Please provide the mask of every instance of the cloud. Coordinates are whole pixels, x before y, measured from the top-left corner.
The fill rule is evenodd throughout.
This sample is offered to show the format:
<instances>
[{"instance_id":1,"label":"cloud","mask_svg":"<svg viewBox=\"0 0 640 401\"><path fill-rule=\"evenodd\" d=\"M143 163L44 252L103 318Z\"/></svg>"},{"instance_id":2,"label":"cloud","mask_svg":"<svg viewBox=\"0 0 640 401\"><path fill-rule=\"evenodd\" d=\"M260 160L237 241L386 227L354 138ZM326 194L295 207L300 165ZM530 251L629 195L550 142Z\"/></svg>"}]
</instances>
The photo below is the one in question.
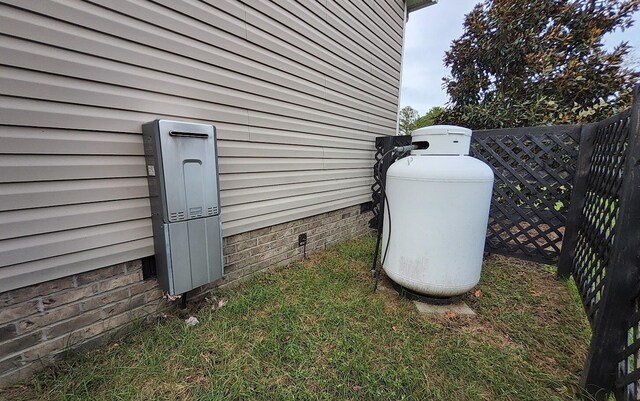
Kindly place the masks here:
<instances>
[{"instance_id":1,"label":"cloud","mask_svg":"<svg viewBox=\"0 0 640 401\"><path fill-rule=\"evenodd\" d=\"M478 2L477 0L441 0L438 4L411 13L406 25L403 63L401 101L402 107L409 105L417 109L421 115L433 106L444 106L447 100L446 92L442 88L442 80L449 72L442 62L445 51L449 49L451 42L462 34L464 17Z\"/></svg>"}]
</instances>

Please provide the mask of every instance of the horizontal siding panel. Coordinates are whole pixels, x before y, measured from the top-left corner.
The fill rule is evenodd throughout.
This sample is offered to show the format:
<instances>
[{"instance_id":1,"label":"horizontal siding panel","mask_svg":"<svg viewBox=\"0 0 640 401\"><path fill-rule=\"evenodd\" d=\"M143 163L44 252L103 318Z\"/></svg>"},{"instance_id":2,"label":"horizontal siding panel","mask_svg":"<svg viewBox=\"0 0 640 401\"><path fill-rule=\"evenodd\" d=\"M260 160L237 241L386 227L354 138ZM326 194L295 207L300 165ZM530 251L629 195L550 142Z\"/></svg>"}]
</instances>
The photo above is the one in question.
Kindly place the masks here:
<instances>
[{"instance_id":1,"label":"horizontal siding panel","mask_svg":"<svg viewBox=\"0 0 640 401\"><path fill-rule=\"evenodd\" d=\"M133 155L140 156L142 152L142 135L99 132L75 131L52 129L40 129L29 127L14 127L0 126L0 154L7 154L107 155ZM371 142L348 141L344 146L348 146L353 149L343 149L325 148L321 145L331 144L332 140L327 140L311 143L301 140L302 145L288 145L296 142L287 137L283 137L280 143L270 141L271 137L263 137L261 142L249 142L220 140L217 145L219 157L271 157L298 158L303 157L318 158L322 157L363 158L371 158ZM275 132L273 136L279 135Z\"/></svg>"},{"instance_id":2,"label":"horizontal siding panel","mask_svg":"<svg viewBox=\"0 0 640 401\"><path fill-rule=\"evenodd\" d=\"M280 29L290 29L286 34L281 30L277 31L276 35L302 50L314 49L310 53L319 55L323 54L316 51L316 44L340 57L342 63L348 63L347 69L356 67L371 74L370 55L362 49L357 48L353 51L326 35L324 27L316 23L316 17L298 4L290 2L285 3L275 2L248 2L248 7L255 10L269 19L281 25ZM260 24L255 24L251 21L259 17L250 11L247 15L247 22L266 31L271 30L262 28Z\"/></svg>"},{"instance_id":3,"label":"horizontal siding panel","mask_svg":"<svg viewBox=\"0 0 640 401\"><path fill-rule=\"evenodd\" d=\"M355 2L332 0L327 0L326 6L331 13L345 17L345 22L348 20L354 28L358 27L364 35L381 40L390 47L396 49L401 49L402 43L402 34L395 33L370 11L363 13L362 10L367 6L362 2ZM348 15L341 12L340 9L345 10Z\"/></svg>"},{"instance_id":4,"label":"horizontal siding panel","mask_svg":"<svg viewBox=\"0 0 640 401\"><path fill-rule=\"evenodd\" d=\"M343 149L325 148L317 146L303 146L266 143L241 142L237 141L220 141L218 144L219 157L249 157L292 158L342 158L365 159L372 160L374 150L365 149Z\"/></svg>"},{"instance_id":5,"label":"horizontal siding panel","mask_svg":"<svg viewBox=\"0 0 640 401\"><path fill-rule=\"evenodd\" d=\"M364 81L379 87L386 85L397 85L394 80L398 71L390 70L389 74L378 76L371 74L371 65L367 57L363 57L359 54L345 51L339 43L328 41L322 30L317 30L305 22L301 22L290 9L296 8L295 2L284 8L279 7L270 2L248 2L242 17L245 22L278 38L283 38L292 45L318 58L324 59L332 65L337 66L350 75L358 75L356 68L363 69L367 73L359 78ZM226 23L223 27L218 24L209 22L214 19L211 15L211 8L200 6L195 7L189 2L178 2L167 0L158 1L166 7L180 12L194 19L216 28L222 29L239 37L245 37L245 24L234 24L232 30L226 29ZM259 16L255 11L259 12L263 17ZM238 17L241 13L234 13ZM306 41L307 38L313 42ZM314 45L319 44L321 48Z\"/></svg>"},{"instance_id":6,"label":"horizontal siding panel","mask_svg":"<svg viewBox=\"0 0 640 401\"><path fill-rule=\"evenodd\" d=\"M338 57L331 52L316 46L305 38L312 31L307 28L297 34L287 30L294 22L287 14L281 12L277 9L269 6L267 2L248 2L245 11L246 32L242 33L234 32L235 36L244 37L251 42L258 44L288 58L315 69L322 65L318 60L326 60L326 64L339 68L351 77L358 77L361 83L368 84L368 90L374 93L376 87L381 87L387 85L392 85L393 78L387 76L388 83L380 80L372 81L373 77L365 64L360 66L369 73L363 75L357 72L358 61L353 59L353 55L347 55L345 59ZM171 2L163 0L164 5L176 10L196 20L207 10L197 9L181 2ZM291 53L291 49L280 45L285 43L281 38L286 38L289 43L300 49L303 53ZM254 27L269 34L267 35L251 35ZM261 39L270 38L277 40L265 46ZM221 28L214 24L207 24L211 27ZM356 87L362 84L355 84ZM346 62L351 59L351 63Z\"/></svg>"},{"instance_id":7,"label":"horizontal siding panel","mask_svg":"<svg viewBox=\"0 0 640 401\"><path fill-rule=\"evenodd\" d=\"M371 194L366 194L343 199L335 200L323 203L300 207L290 210L286 210L268 214L246 218L226 223L223 227L223 236L230 236L249 230L253 230L303 218L338 209L360 204L371 200Z\"/></svg>"},{"instance_id":8,"label":"horizontal siding panel","mask_svg":"<svg viewBox=\"0 0 640 401\"><path fill-rule=\"evenodd\" d=\"M0 95L0 121L8 125L95 131L102 131L132 133L141 133L141 124L150 121L160 118L176 120L186 120L179 116L163 114L157 114L141 113L124 110L105 109L97 107L51 102L40 100L9 97ZM250 136L247 125L229 125L205 119L212 116L210 112L200 116L191 118L187 121L216 125L219 139L249 140Z\"/></svg>"},{"instance_id":9,"label":"horizontal siding panel","mask_svg":"<svg viewBox=\"0 0 640 401\"><path fill-rule=\"evenodd\" d=\"M143 156L75 156L29 155L0 155L0 167L2 171L0 182L17 182L67 180L127 177L145 177L147 173ZM295 158L241 157L233 158L220 158L218 162L220 174L280 171L313 170L346 168L350 169L371 167L374 159L349 159Z\"/></svg>"},{"instance_id":10,"label":"horizontal siding panel","mask_svg":"<svg viewBox=\"0 0 640 401\"><path fill-rule=\"evenodd\" d=\"M246 37L246 26L244 21L246 14L245 7L241 4L229 1L217 1L218 4L208 4L201 2L190 0L182 0L178 2L171 0L154 0L155 3L160 4L168 9L174 10L180 13L195 19L211 27L225 31L237 37ZM90 0L90 1L118 11L121 6L118 1L108 0ZM221 13L217 10L224 11Z\"/></svg>"},{"instance_id":11,"label":"horizontal siding panel","mask_svg":"<svg viewBox=\"0 0 640 401\"><path fill-rule=\"evenodd\" d=\"M383 20L395 30L402 38L404 27L404 9L400 7L394 0L388 2L385 0L373 0L373 3L369 3L378 15L382 16Z\"/></svg>"},{"instance_id":12,"label":"horizontal siding panel","mask_svg":"<svg viewBox=\"0 0 640 401\"><path fill-rule=\"evenodd\" d=\"M65 231L11 239L0 241L0 267L32 261L90 249L102 247L129 241L133 241L152 236L151 219L136 220Z\"/></svg>"},{"instance_id":13,"label":"horizontal siding panel","mask_svg":"<svg viewBox=\"0 0 640 401\"><path fill-rule=\"evenodd\" d=\"M2 77L0 84L5 95L94 106L111 109L119 109L151 113L171 114L187 117L194 117L198 115L216 115L218 121L234 124L248 124L246 110L219 104L210 103L156 93L152 93L128 88L116 87L109 85L46 74L4 67L0 67L0 73Z\"/></svg>"},{"instance_id":14,"label":"horizontal siding panel","mask_svg":"<svg viewBox=\"0 0 640 401\"><path fill-rule=\"evenodd\" d=\"M313 72L297 79L285 75L271 67L252 62L232 53L196 42L191 47L181 42L176 45L176 52L164 51L115 37L93 33L88 29L24 12L12 12L12 18L3 17L0 13L0 31L10 35L14 35L37 42L61 46L74 52L90 54L105 60L112 60L145 68L162 71L178 76L185 76L207 81L220 69L262 79L284 87L288 87L302 92L321 97L324 91L322 78L319 73ZM234 81L229 81L228 85L235 85ZM179 47L184 52L178 52ZM41 49L37 46L34 50Z\"/></svg>"},{"instance_id":15,"label":"horizontal siding panel","mask_svg":"<svg viewBox=\"0 0 640 401\"><path fill-rule=\"evenodd\" d=\"M16 182L64 180L128 177L146 177L146 168L143 156L68 156L34 155L0 155L0 168L3 172L0 176L0 182Z\"/></svg>"},{"instance_id":16,"label":"horizontal siding panel","mask_svg":"<svg viewBox=\"0 0 640 401\"><path fill-rule=\"evenodd\" d=\"M74 181L27 182L4 184L0 185L0 211L47 207L54 206L95 202L115 201L123 199L148 198L148 186L146 177L138 178L98 179Z\"/></svg>"},{"instance_id":17,"label":"horizontal siding panel","mask_svg":"<svg viewBox=\"0 0 640 401\"><path fill-rule=\"evenodd\" d=\"M72 131L46 128L42 129L30 127L14 127L0 126L0 153L9 154L71 154L122 155L139 155L144 154L141 135L133 135L117 133L102 132Z\"/></svg>"},{"instance_id":18,"label":"horizontal siding panel","mask_svg":"<svg viewBox=\"0 0 640 401\"><path fill-rule=\"evenodd\" d=\"M376 0L367 0L369 1L355 2L353 3L353 7L358 10L357 15L359 15L370 30L374 31L378 28L397 43L402 45L402 40L403 30L397 23L390 23L387 13L377 4ZM350 5L343 3L341 4L344 8L348 8Z\"/></svg>"},{"instance_id":19,"label":"horizontal siding panel","mask_svg":"<svg viewBox=\"0 0 640 401\"><path fill-rule=\"evenodd\" d=\"M328 170L335 169L342 169L365 168L372 168L374 163L373 157L370 159L324 159L323 167Z\"/></svg>"},{"instance_id":20,"label":"horizontal siding panel","mask_svg":"<svg viewBox=\"0 0 640 401\"><path fill-rule=\"evenodd\" d=\"M150 3L99 1L104 8L100 8L82 3L67 3L62 7L36 3L32 4L17 3L21 7L28 7L41 12L52 13L63 20L81 21L81 25L118 37L135 41L144 45L170 51L176 54L188 54L193 56L193 52L189 47L194 46L193 39L205 44L213 44L219 48L236 54L244 58L264 63L271 59L268 65L286 66L289 73L297 72L309 79L309 71L299 71L304 66L313 70L318 63L318 59L290 58L291 54L280 54L281 58L277 57L278 52L271 48L266 52L235 36L221 30L214 26L204 24L191 18L172 12L161 6ZM367 93L381 95L382 93L375 87L345 74L346 83ZM181 27L175 33L171 32L171 27ZM149 23L141 25L140 20ZM254 38L259 41L261 36ZM245 37L250 40L250 34ZM205 45L205 49L212 47ZM179 41L181 45L176 46Z\"/></svg>"},{"instance_id":21,"label":"horizontal siding panel","mask_svg":"<svg viewBox=\"0 0 640 401\"><path fill-rule=\"evenodd\" d=\"M210 70L219 67L238 72L250 77L257 77L281 86L309 93L315 83L321 95L325 90L321 88L326 80L319 72L306 68L300 70L301 66L285 58L275 58L274 54L257 47L235 54L228 51L241 49L248 45L231 37L227 43L220 37L210 37L217 31L214 29L202 30L202 34L207 36L210 42L220 46L226 43L226 50L169 33L159 28L154 31L161 39L154 39L153 47L145 46L149 41L138 43L112 36L102 35L84 28L18 10L11 10L12 18L3 17L0 12L0 32L25 38L42 43L51 44L113 60L117 60L147 68L159 69L177 75L201 78ZM362 90L356 86L343 86L333 89L351 97L355 108L364 101L390 111L394 110L393 102L385 101ZM133 28L116 20L100 19L100 25L116 36L123 31L128 31ZM179 16L165 14L155 15L161 20L166 20L167 26L182 26ZM136 30L131 36L139 41L148 36L148 32ZM52 5L47 2L35 3L20 3L19 5L37 6ZM143 5L130 5L121 1L120 6L134 7L137 11ZM83 13L81 18L95 17L96 15ZM56 6L51 12L58 13L60 6ZM140 12L154 12L142 8ZM229 80L228 85L234 85L234 80ZM0 5L0 11L9 11ZM190 24L185 29L194 29ZM275 68L284 68L284 72ZM78 11L70 10L72 14Z\"/></svg>"},{"instance_id":22,"label":"horizontal siding panel","mask_svg":"<svg viewBox=\"0 0 640 401\"><path fill-rule=\"evenodd\" d=\"M264 103L273 108L273 99L278 99L275 104L290 104L312 108L363 121L384 125L388 124L389 118L394 118L392 110L385 110L360 102L362 110L344 106L351 100L339 94L330 97L325 94L324 90L316 97L242 75L228 72L215 73L215 70L208 70L209 74L209 80L205 82L180 77L139 67L124 65L116 62L59 50L50 55L43 55L35 52L47 53L52 50L44 46L18 40L4 40L0 37L0 46L5 45L3 52L9 65L22 68L37 69L42 72L52 73L148 91L155 91L160 86L167 95L194 99L214 103L222 103L244 108L249 108L253 104L242 97L254 98L256 110L264 109ZM232 85L234 90L224 89L220 85ZM259 92L261 96L247 94L251 91ZM25 47L25 49L15 49L8 46ZM270 104L262 98L271 98ZM224 100L230 96L229 102ZM286 103L279 100L286 99Z\"/></svg>"},{"instance_id":23,"label":"horizontal siding panel","mask_svg":"<svg viewBox=\"0 0 640 401\"><path fill-rule=\"evenodd\" d=\"M275 186L269 186L254 188L246 188L231 190L226 190L221 193L221 202L223 207L228 206L273 199L282 198L307 194L325 192L355 187L360 187L364 185L372 185L373 179L369 177L362 177L360 178L352 178L340 180L330 180L318 182L309 182L297 184L283 184Z\"/></svg>"},{"instance_id":24,"label":"horizontal siding panel","mask_svg":"<svg viewBox=\"0 0 640 401\"><path fill-rule=\"evenodd\" d=\"M326 9L318 2L292 2L288 0L274 0L271 2L276 4L281 8L289 11L300 19L305 24L312 26L316 33L324 35L331 40L331 42L343 47L353 54L357 55L368 62L374 69L379 67L381 71L384 71L395 77L399 76L401 56L397 52L392 56L371 45L367 46L367 42L359 43L339 29L327 29L327 16Z\"/></svg>"},{"instance_id":25,"label":"horizontal siding panel","mask_svg":"<svg viewBox=\"0 0 640 401\"><path fill-rule=\"evenodd\" d=\"M0 185L0 211L22 210L27 209L100 202L115 201L148 197L148 188L146 178L134 178L130 179L105 179L70 181L31 182L4 184ZM233 199L234 195L249 193L264 194L264 199L268 199L270 193L286 191L290 185L301 184L308 185L311 193L317 187L321 188L328 183L353 180L367 183L371 182L371 169L367 168L354 169L303 171L267 172L244 174L228 174L220 176L221 199L230 198L225 204L231 204L244 202L244 198Z\"/></svg>"},{"instance_id":26,"label":"horizontal siding panel","mask_svg":"<svg viewBox=\"0 0 640 401\"><path fill-rule=\"evenodd\" d=\"M331 159L367 159L371 163L373 163L368 166L373 167L375 151L371 150L364 151L359 149L348 149L328 148L324 148L324 158Z\"/></svg>"},{"instance_id":27,"label":"horizontal siding panel","mask_svg":"<svg viewBox=\"0 0 640 401\"><path fill-rule=\"evenodd\" d=\"M119 201L82 204L4 212L0 212L0 240L78 228L130 220L134 220L151 217L149 200L145 198Z\"/></svg>"},{"instance_id":28,"label":"horizontal siding panel","mask_svg":"<svg viewBox=\"0 0 640 401\"><path fill-rule=\"evenodd\" d=\"M363 111L349 107L343 107L350 101L336 96L332 97L339 103L325 101L325 91L320 91L316 97L280 86L217 68L205 70L197 69L199 80L164 73L72 52L57 50L53 51L50 47L10 38L0 38L0 46L4 46L5 64L22 68L36 68L41 72L73 77L153 92L161 88L164 94L214 103L219 103L242 108L253 108L257 110L266 110L265 106L283 105L290 104L307 107L325 112L383 125L388 124L389 118L394 118L392 110L385 110L361 103ZM232 89L227 89L223 86L229 86L233 82Z\"/></svg>"},{"instance_id":29,"label":"horizontal siding panel","mask_svg":"<svg viewBox=\"0 0 640 401\"><path fill-rule=\"evenodd\" d=\"M135 89L116 87L110 85L55 76L48 74L23 71L12 68L0 67L0 84L5 95L43 100L60 101L65 103L84 104L101 108L120 109L150 113L156 111L163 114L172 113L183 118L194 118L207 114L215 116L217 120L231 124L248 124L247 112L241 108L212 103L162 94L153 94ZM334 126L333 131L344 128L362 131L360 137L367 137L366 132L379 133L396 129L390 122L385 126L347 118L282 102L261 100L255 96L240 98L238 93L227 97L219 96L230 104L246 105L252 107L248 112L252 113L274 115L295 115L300 126L309 122Z\"/></svg>"},{"instance_id":30,"label":"horizontal siding panel","mask_svg":"<svg viewBox=\"0 0 640 401\"><path fill-rule=\"evenodd\" d=\"M394 70L400 71L402 53L396 48L389 46L378 38L374 38L370 36L366 36L339 17L339 16L328 11L326 5L318 1L298 2L298 4L311 12L324 22L325 26L325 30L330 37L346 46L366 49L365 50L372 56L371 60L377 60L376 64L379 62L384 62L393 67ZM282 6L287 7L288 0L274 0ZM345 14L342 9L340 14ZM326 29L327 26L332 29Z\"/></svg>"},{"instance_id":31,"label":"horizontal siding panel","mask_svg":"<svg viewBox=\"0 0 640 401\"><path fill-rule=\"evenodd\" d=\"M371 42L375 47L388 54L393 54L397 53L401 58L401 46L398 46L398 42L387 37L381 37L370 33L366 25L363 25L360 21L347 11L341 7L342 3L338 3L334 1L327 1L325 5L327 12L327 18L334 18L340 20L341 22L334 20L334 24L339 24L340 26L339 30L349 32L349 34L355 34L359 42ZM346 29L345 26L351 27Z\"/></svg>"},{"instance_id":32,"label":"horizontal siding panel","mask_svg":"<svg viewBox=\"0 0 640 401\"><path fill-rule=\"evenodd\" d=\"M405 12L404 13L405 8L405 4L404 0L377 0L381 3L383 7L388 7L393 10L400 19L401 22L404 18Z\"/></svg>"},{"instance_id":33,"label":"horizontal siding panel","mask_svg":"<svg viewBox=\"0 0 640 401\"><path fill-rule=\"evenodd\" d=\"M313 146L321 146L327 148L343 148L369 150L374 151L375 147L374 142L370 140L359 140L346 137L342 138L336 137L331 137L320 134L313 134L257 127L251 127L250 138L253 141L265 143L285 144L289 144Z\"/></svg>"},{"instance_id":34,"label":"horizontal siding panel","mask_svg":"<svg viewBox=\"0 0 640 401\"><path fill-rule=\"evenodd\" d=\"M328 202L337 199L353 197L372 193L369 186L363 186L320 193L303 195L256 202L225 207L222 211L222 216L223 224L231 221L249 217L273 213L283 210L289 210L316 204Z\"/></svg>"},{"instance_id":35,"label":"horizontal siding panel","mask_svg":"<svg viewBox=\"0 0 640 401\"><path fill-rule=\"evenodd\" d=\"M248 39L256 43L262 43L267 39L286 38L287 42L276 40L277 44L281 46L279 50L283 56L292 57L302 57L314 59L322 59L323 63L318 63L315 67L325 74L332 72L337 77L348 77L345 82L349 83L352 77L356 77L371 86L382 90L368 89L370 93L385 97L391 101L393 98L382 92L392 93L393 89L397 84L392 76L387 74L373 74L372 67L370 62L355 55L346 55L342 58L328 51L339 52L340 46L336 44L325 44L321 47L304 36L312 33L308 28L301 30L298 34L292 29L292 25L296 25L296 20L288 13L283 12L279 7L256 1L252 6L261 12L259 13L248 7L247 12L247 23L251 25L248 29ZM264 47L273 48L277 45L272 43ZM320 37L316 35L315 39L323 41ZM261 31L268 33L268 35L260 34ZM299 50L286 48L292 46ZM253 27L261 30L254 32ZM341 71L335 71L336 66ZM271 14L270 18L264 15Z\"/></svg>"},{"instance_id":36,"label":"horizontal siding panel","mask_svg":"<svg viewBox=\"0 0 640 401\"><path fill-rule=\"evenodd\" d=\"M13 289L27 286L35 283L42 282L44 278L51 280L85 272L107 266L125 262L152 255L154 254L153 239L149 237L142 239L74 253L0 268L0 293Z\"/></svg>"},{"instance_id":37,"label":"horizontal siding panel","mask_svg":"<svg viewBox=\"0 0 640 401\"><path fill-rule=\"evenodd\" d=\"M283 130L291 130L299 132L304 132L330 136L340 136L355 139L374 141L376 136L387 135L391 135L395 132L395 128L383 128L370 126L368 132L354 130L347 127L342 128L338 126L327 125L314 122L306 121L291 117L258 112L249 110L249 122L253 128L255 126Z\"/></svg>"},{"instance_id":38,"label":"horizontal siding panel","mask_svg":"<svg viewBox=\"0 0 640 401\"><path fill-rule=\"evenodd\" d=\"M236 19L244 21L245 15L245 9L244 5L238 2L234 1L226 1L222 2L217 0L200 0L201 2L225 12L225 13L235 17ZM215 24L217 15L212 15L211 18ZM189 4L197 3L196 0L188 0ZM162 0L164 4L171 1L169 0Z\"/></svg>"},{"instance_id":39,"label":"horizontal siding panel","mask_svg":"<svg viewBox=\"0 0 640 401\"><path fill-rule=\"evenodd\" d=\"M288 171L282 172L266 172L235 174L226 174L220 176L220 187L222 191L234 189L262 187L267 186L308 182L315 182L329 180L335 180L360 177L372 177L372 168L330 170L324 170L298 171L292 172Z\"/></svg>"},{"instance_id":40,"label":"horizontal siding panel","mask_svg":"<svg viewBox=\"0 0 640 401\"><path fill-rule=\"evenodd\" d=\"M272 52L268 52L246 41L246 33L239 37L228 33L212 25L204 24L187 16L168 10L164 7L150 2L135 2L123 1L115 2L106 0L98 2L105 8L97 8L84 4L73 4L64 9L57 7L60 16L76 13L78 19L73 20L81 21L89 27L114 36L135 41L146 46L158 48L177 54L188 54L194 56L199 53L196 49L208 50L215 47L237 55L242 59L254 60L265 64L290 68L291 73L322 85L322 75L299 63L280 57ZM211 60L213 65L217 64L216 60ZM212 57L206 57L202 60L208 60Z\"/></svg>"},{"instance_id":41,"label":"horizontal siding panel","mask_svg":"<svg viewBox=\"0 0 640 401\"><path fill-rule=\"evenodd\" d=\"M311 56L287 44L284 44L269 35L265 35L264 31L249 25L247 31L247 38L258 45L274 49L282 56L304 65L313 66L321 73L326 76L330 74L333 77L344 84L359 88L372 96L391 102L393 101L394 95L389 91L366 82L362 82L365 76L364 72L358 72L353 75L343 71L334 68L328 63L323 63Z\"/></svg>"},{"instance_id":42,"label":"horizontal siding panel","mask_svg":"<svg viewBox=\"0 0 640 401\"><path fill-rule=\"evenodd\" d=\"M313 159L293 159L271 158L226 158L218 160L220 174L235 173L248 173L257 172L280 171L315 170L323 169L323 161L321 158Z\"/></svg>"},{"instance_id":43,"label":"horizontal siding panel","mask_svg":"<svg viewBox=\"0 0 640 401\"><path fill-rule=\"evenodd\" d=\"M130 134L103 132L10 126L0 126L0 153L9 154L58 154L99 155L143 155L142 136L138 134ZM240 156L257 157L322 157L328 154L338 154L328 150L336 148L349 148L345 152L353 152L353 155L363 155L362 151L373 151L373 146L370 142L291 132L291 133L266 129L253 129L250 136L250 141L237 141L219 140L217 145L220 157L236 157ZM222 128L217 131L229 132Z\"/></svg>"},{"instance_id":44,"label":"horizontal siding panel","mask_svg":"<svg viewBox=\"0 0 640 401\"><path fill-rule=\"evenodd\" d=\"M356 159L352 160L342 159L294 159L272 158L225 158L219 160L219 170L221 174L234 173L247 173L277 171L288 171L311 170L325 169L354 168L364 168L371 167L373 163L373 159Z\"/></svg>"},{"instance_id":45,"label":"horizontal siding panel","mask_svg":"<svg viewBox=\"0 0 640 401\"><path fill-rule=\"evenodd\" d=\"M294 158L319 158L323 157L323 148L315 146L302 146L278 144L243 142L233 141L235 142L219 141L217 145L218 151L220 157L249 157Z\"/></svg>"}]
</instances>

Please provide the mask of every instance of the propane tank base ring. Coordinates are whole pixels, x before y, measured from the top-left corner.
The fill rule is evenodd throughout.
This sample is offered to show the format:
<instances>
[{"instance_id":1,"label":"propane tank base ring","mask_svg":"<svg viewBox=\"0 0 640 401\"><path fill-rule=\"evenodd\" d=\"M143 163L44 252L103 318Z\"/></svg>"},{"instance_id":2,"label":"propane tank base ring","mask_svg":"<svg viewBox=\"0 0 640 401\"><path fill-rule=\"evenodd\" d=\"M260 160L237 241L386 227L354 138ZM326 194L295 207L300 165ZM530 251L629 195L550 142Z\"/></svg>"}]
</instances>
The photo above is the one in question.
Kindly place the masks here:
<instances>
[{"instance_id":1,"label":"propane tank base ring","mask_svg":"<svg viewBox=\"0 0 640 401\"><path fill-rule=\"evenodd\" d=\"M421 302L429 304L440 305L446 305L454 303L460 300L461 296L445 297L431 297L420 294L413 291L399 284L392 280L390 280L394 288L400 296L407 298L407 299Z\"/></svg>"}]
</instances>

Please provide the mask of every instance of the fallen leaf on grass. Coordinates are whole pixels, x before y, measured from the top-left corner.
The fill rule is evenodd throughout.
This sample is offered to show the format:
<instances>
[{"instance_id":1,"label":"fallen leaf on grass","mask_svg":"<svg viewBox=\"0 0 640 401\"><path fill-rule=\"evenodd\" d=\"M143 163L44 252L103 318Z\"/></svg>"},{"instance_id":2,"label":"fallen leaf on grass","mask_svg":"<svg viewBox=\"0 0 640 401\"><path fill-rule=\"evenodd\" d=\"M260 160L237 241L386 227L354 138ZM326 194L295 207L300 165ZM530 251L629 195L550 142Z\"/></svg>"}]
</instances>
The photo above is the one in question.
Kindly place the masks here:
<instances>
[{"instance_id":1,"label":"fallen leaf on grass","mask_svg":"<svg viewBox=\"0 0 640 401\"><path fill-rule=\"evenodd\" d=\"M221 298L219 301L218 299L214 297L213 299L208 302L212 303L211 310L215 310L214 311L223 307L228 303L228 300L225 298Z\"/></svg>"},{"instance_id":2,"label":"fallen leaf on grass","mask_svg":"<svg viewBox=\"0 0 640 401\"><path fill-rule=\"evenodd\" d=\"M481 297L483 295L481 290L479 289L475 289L477 290L473 291L473 296L477 298Z\"/></svg>"},{"instance_id":3,"label":"fallen leaf on grass","mask_svg":"<svg viewBox=\"0 0 640 401\"><path fill-rule=\"evenodd\" d=\"M397 332L397 327L396 326L392 326L392 331Z\"/></svg>"},{"instance_id":4,"label":"fallen leaf on grass","mask_svg":"<svg viewBox=\"0 0 640 401\"><path fill-rule=\"evenodd\" d=\"M355 385L352 387L354 391L360 391L362 388L363 387L359 385Z\"/></svg>"},{"instance_id":5,"label":"fallen leaf on grass","mask_svg":"<svg viewBox=\"0 0 640 401\"><path fill-rule=\"evenodd\" d=\"M189 327L195 326L195 325L199 323L198 319L196 317L192 316L189 317L189 318L185 320L186 325Z\"/></svg>"}]
</instances>

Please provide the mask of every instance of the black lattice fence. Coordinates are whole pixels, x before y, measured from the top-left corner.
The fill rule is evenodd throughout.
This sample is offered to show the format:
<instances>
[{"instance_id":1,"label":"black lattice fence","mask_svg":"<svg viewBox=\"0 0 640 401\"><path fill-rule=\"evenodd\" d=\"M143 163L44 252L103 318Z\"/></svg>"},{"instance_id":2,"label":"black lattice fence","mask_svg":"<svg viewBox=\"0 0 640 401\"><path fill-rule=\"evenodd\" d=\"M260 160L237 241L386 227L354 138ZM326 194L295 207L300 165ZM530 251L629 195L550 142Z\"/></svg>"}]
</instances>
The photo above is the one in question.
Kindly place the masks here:
<instances>
[{"instance_id":1,"label":"black lattice fence","mask_svg":"<svg viewBox=\"0 0 640 401\"><path fill-rule=\"evenodd\" d=\"M560 253L567 211L569 206L577 160L580 126L550 126L473 131L471 154L491 166L495 174L495 178L485 251L503 254L544 263L556 263Z\"/></svg>"},{"instance_id":2,"label":"black lattice fence","mask_svg":"<svg viewBox=\"0 0 640 401\"><path fill-rule=\"evenodd\" d=\"M590 322L594 322L602 296L605 272L609 264L620 200L624 165L628 141L630 109L612 119L590 126L586 126L582 146L584 150L581 154L584 173L578 178L585 181L580 187L581 194L579 214L576 229L576 237L574 242L570 269L575 279Z\"/></svg>"},{"instance_id":3,"label":"black lattice fence","mask_svg":"<svg viewBox=\"0 0 640 401\"><path fill-rule=\"evenodd\" d=\"M633 108L604 121L584 126L582 132L580 156L565 238L565 249L559 260L559 275L566 277L573 274L592 328L592 340L583 375L583 384L589 393L603 401L612 390L618 400L637 400L640 375L640 326L639 290L640 286L640 101L637 90Z\"/></svg>"}]
</instances>

